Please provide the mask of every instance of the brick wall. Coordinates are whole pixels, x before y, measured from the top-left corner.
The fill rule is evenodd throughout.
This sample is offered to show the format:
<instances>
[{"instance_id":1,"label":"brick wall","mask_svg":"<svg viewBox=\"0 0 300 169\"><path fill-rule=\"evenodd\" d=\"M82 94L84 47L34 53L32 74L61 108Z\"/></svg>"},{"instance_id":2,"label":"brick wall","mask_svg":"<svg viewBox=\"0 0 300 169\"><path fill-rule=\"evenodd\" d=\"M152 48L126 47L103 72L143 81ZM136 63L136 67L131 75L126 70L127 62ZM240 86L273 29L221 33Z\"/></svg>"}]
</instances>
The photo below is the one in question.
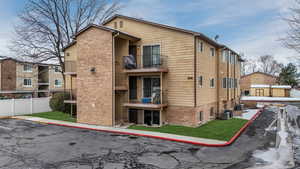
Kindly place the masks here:
<instances>
[{"instance_id":1,"label":"brick wall","mask_svg":"<svg viewBox=\"0 0 300 169\"><path fill-rule=\"evenodd\" d=\"M77 90L77 118L79 123L85 123L92 124L109 126L113 125L113 107L112 109L113 101L113 84L112 80L113 76L112 67L112 36L111 32L106 31L94 28L90 28L84 33L80 34L77 38L78 55L77 70L77 88L81 90ZM93 73L89 70L94 67L97 72Z\"/></svg>"},{"instance_id":2,"label":"brick wall","mask_svg":"<svg viewBox=\"0 0 300 169\"><path fill-rule=\"evenodd\" d=\"M16 90L16 62L12 60L4 60L2 61L1 72L1 90Z\"/></svg>"}]
</instances>

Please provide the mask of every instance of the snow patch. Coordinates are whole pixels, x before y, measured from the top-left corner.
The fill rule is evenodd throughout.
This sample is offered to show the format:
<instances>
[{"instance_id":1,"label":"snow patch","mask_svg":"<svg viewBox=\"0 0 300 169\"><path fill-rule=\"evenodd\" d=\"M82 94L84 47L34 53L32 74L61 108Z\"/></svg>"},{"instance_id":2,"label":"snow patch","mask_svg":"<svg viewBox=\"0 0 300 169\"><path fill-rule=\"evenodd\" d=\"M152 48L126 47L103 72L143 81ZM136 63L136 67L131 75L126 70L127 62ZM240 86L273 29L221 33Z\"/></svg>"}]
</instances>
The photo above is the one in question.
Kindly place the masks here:
<instances>
[{"instance_id":1,"label":"snow patch","mask_svg":"<svg viewBox=\"0 0 300 169\"><path fill-rule=\"evenodd\" d=\"M240 99L243 101L300 101L300 96L299 98L291 97L271 97L255 96L244 96Z\"/></svg>"},{"instance_id":2,"label":"snow patch","mask_svg":"<svg viewBox=\"0 0 300 169\"><path fill-rule=\"evenodd\" d=\"M236 116L236 118L239 118L249 120L253 117L255 116L255 115L258 111L258 109L248 109L244 111L241 116Z\"/></svg>"}]
</instances>

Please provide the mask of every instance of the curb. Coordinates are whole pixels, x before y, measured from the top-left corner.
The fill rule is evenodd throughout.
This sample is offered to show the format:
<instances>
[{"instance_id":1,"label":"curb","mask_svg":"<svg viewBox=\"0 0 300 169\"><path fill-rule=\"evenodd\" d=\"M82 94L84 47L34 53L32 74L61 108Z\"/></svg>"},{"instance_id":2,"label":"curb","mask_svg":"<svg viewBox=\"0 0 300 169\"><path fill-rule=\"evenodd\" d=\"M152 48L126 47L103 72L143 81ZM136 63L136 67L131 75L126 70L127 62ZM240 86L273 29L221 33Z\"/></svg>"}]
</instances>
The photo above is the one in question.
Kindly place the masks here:
<instances>
[{"instance_id":1,"label":"curb","mask_svg":"<svg viewBox=\"0 0 300 169\"><path fill-rule=\"evenodd\" d=\"M158 136L149 135L145 134L141 134L128 132L119 131L115 131L100 129L91 128L85 127L75 126L64 124L62 124L50 122L43 123L46 124L55 125L60 126L74 128L91 130L104 132L121 134L126 135L130 135L146 137L159 139L177 142L185 143L190 144L203 146L210 147L223 147L231 145L243 132L251 123L253 123L256 118L260 115L262 111L260 110L258 110L256 114L234 135L228 142L221 144L212 144L200 142L196 142L187 140L176 139Z\"/></svg>"}]
</instances>

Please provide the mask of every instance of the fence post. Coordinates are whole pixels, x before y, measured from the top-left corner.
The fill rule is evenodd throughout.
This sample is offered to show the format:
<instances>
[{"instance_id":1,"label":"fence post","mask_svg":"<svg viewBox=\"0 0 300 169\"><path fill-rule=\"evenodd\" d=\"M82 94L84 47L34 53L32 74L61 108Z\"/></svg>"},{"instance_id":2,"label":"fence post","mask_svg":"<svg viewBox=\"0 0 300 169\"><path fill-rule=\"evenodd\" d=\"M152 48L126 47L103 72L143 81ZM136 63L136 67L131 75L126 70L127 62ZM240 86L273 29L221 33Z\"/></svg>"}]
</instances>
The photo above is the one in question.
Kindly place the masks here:
<instances>
[{"instance_id":1,"label":"fence post","mask_svg":"<svg viewBox=\"0 0 300 169\"><path fill-rule=\"evenodd\" d=\"M12 102L12 116L16 115L15 114L15 99L13 97Z\"/></svg>"},{"instance_id":2,"label":"fence post","mask_svg":"<svg viewBox=\"0 0 300 169\"><path fill-rule=\"evenodd\" d=\"M30 101L30 109L32 115L33 113L33 98L31 96Z\"/></svg>"}]
</instances>

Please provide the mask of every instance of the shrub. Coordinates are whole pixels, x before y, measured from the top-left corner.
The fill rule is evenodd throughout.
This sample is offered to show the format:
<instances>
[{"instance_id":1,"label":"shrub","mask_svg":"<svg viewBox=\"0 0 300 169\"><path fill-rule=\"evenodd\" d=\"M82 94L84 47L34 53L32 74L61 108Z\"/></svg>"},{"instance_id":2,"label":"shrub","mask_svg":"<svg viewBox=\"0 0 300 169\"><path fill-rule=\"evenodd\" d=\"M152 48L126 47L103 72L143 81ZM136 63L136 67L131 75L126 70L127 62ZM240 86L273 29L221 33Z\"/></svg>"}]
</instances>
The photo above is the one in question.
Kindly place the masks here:
<instances>
[{"instance_id":1,"label":"shrub","mask_svg":"<svg viewBox=\"0 0 300 169\"><path fill-rule=\"evenodd\" d=\"M54 111L58 111L68 113L70 112L68 107L70 106L65 106L64 104L64 100L65 100L69 99L68 95L64 95L64 93L55 93L50 100L50 108Z\"/></svg>"}]
</instances>

